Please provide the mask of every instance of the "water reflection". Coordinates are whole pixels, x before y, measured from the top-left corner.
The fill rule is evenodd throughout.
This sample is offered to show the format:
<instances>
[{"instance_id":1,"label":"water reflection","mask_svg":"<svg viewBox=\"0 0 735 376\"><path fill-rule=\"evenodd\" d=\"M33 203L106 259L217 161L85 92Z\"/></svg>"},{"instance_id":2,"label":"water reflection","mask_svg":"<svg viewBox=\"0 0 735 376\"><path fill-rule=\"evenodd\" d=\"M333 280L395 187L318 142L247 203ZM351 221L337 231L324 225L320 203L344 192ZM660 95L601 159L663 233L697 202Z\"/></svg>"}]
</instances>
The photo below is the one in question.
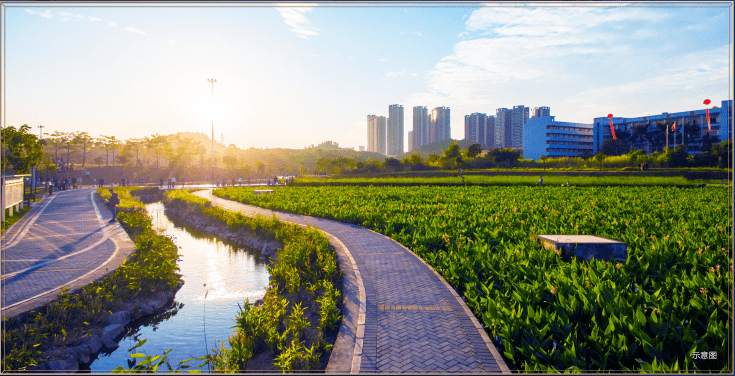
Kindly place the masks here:
<instances>
[{"instance_id":1,"label":"water reflection","mask_svg":"<svg viewBox=\"0 0 735 376\"><path fill-rule=\"evenodd\" d=\"M220 342L232 333L235 317L244 300L248 299L252 302L264 296L269 277L265 264L254 254L208 238L197 236L182 228L175 226L165 215L162 203L146 204L146 209L151 216L154 230L173 239L179 248L180 259L178 263L185 283L175 296L176 303L183 304L174 315L169 315L159 322L146 324L133 331L120 342L120 347L110 354L101 356L90 365L91 371L109 371L120 365L127 369L128 352L139 340L147 339L146 343L134 351L152 355L162 355L167 349L174 349L168 355L171 365L175 367L181 360L206 355L206 350L215 347L215 341ZM202 361L191 361L190 365L198 365ZM207 342L205 346L205 322Z\"/></svg>"}]
</instances>

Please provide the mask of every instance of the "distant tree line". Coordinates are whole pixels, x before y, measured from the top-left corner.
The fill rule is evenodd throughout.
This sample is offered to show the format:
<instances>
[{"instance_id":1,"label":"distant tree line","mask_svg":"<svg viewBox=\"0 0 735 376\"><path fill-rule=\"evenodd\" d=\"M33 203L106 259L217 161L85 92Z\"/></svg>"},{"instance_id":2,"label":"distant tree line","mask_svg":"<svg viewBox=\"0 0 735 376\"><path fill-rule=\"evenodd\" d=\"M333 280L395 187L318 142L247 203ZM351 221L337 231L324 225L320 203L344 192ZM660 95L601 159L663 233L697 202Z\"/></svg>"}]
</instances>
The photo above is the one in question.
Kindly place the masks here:
<instances>
[{"instance_id":1,"label":"distant tree line","mask_svg":"<svg viewBox=\"0 0 735 376\"><path fill-rule=\"evenodd\" d=\"M474 144L462 151L457 142L452 143L442 154L431 154L427 159L415 152L401 159L388 158L383 161L369 160L362 162L346 157L323 157L317 160L315 172L333 174L371 174L410 171L505 168L521 167L527 168L618 168L639 169L640 164L645 163L651 168L706 167L732 168L732 140L711 145L711 149L697 155L688 155L685 145L667 149L662 153L655 152L649 156L642 150L631 150L629 145L622 145L617 141L604 142L600 154L581 157L569 157L557 158L541 157L538 161L522 159L522 151L515 149L493 149L483 152L480 144Z\"/></svg>"}]
</instances>

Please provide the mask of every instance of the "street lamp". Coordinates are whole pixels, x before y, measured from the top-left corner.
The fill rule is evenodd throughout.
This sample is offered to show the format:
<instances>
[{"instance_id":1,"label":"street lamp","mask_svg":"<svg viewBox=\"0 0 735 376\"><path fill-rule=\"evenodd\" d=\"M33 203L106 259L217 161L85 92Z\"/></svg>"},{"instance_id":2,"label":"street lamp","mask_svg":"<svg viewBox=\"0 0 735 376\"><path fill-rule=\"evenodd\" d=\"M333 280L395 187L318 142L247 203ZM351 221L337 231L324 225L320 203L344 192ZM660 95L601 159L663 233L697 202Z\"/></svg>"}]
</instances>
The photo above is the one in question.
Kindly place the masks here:
<instances>
[{"instance_id":1,"label":"street lamp","mask_svg":"<svg viewBox=\"0 0 735 376\"><path fill-rule=\"evenodd\" d=\"M212 114L212 168L214 168L214 140L213 121L213 113ZM213 102L213 85L216 81L216 79L212 78L208 79L208 80L212 85L212 104ZM213 105L211 109L213 111Z\"/></svg>"}]
</instances>

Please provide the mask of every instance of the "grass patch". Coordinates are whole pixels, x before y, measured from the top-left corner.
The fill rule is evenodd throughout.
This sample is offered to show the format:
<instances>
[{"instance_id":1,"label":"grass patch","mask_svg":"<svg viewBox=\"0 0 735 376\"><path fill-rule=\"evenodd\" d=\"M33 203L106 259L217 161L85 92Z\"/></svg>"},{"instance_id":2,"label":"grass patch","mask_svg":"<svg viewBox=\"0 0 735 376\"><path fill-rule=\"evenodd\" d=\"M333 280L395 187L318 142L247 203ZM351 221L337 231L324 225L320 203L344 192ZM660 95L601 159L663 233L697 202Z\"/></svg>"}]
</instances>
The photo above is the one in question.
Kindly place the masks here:
<instances>
[{"instance_id":1,"label":"grass patch","mask_svg":"<svg viewBox=\"0 0 735 376\"><path fill-rule=\"evenodd\" d=\"M29 205L17 212L14 212L12 217L8 216L9 209L5 209L5 222L2 222L1 231L2 234L11 226L17 222L27 213L32 209Z\"/></svg>"}]
</instances>

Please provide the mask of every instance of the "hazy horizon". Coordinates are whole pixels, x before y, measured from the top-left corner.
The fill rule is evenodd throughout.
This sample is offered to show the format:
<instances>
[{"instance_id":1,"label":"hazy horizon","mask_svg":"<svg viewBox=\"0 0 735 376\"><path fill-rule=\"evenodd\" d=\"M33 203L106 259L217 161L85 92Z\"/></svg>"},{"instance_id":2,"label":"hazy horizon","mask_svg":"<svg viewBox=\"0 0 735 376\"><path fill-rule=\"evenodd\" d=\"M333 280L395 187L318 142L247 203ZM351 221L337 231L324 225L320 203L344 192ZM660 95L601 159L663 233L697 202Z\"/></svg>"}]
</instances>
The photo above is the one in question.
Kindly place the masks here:
<instances>
[{"instance_id":1,"label":"hazy horizon","mask_svg":"<svg viewBox=\"0 0 735 376\"><path fill-rule=\"evenodd\" d=\"M464 139L464 115L479 111L494 115L497 108L549 106L557 120L586 123L606 114L629 117L702 109L705 97L715 106L732 97L732 19L728 3L638 3L626 4L564 3L502 4L498 3L394 4L357 3L219 4L67 4L61 3L3 4L2 56L3 126L30 125L36 135L43 124L45 133L85 131L93 136L114 135L123 139L190 131L210 135L213 116L215 139L245 149L252 147L302 149L331 139L343 147L367 146L367 114L388 116L388 105L403 104L405 152L412 123L412 106L451 107L451 138ZM209 109L212 93L209 77L218 80L214 85L215 112Z\"/></svg>"}]
</instances>

